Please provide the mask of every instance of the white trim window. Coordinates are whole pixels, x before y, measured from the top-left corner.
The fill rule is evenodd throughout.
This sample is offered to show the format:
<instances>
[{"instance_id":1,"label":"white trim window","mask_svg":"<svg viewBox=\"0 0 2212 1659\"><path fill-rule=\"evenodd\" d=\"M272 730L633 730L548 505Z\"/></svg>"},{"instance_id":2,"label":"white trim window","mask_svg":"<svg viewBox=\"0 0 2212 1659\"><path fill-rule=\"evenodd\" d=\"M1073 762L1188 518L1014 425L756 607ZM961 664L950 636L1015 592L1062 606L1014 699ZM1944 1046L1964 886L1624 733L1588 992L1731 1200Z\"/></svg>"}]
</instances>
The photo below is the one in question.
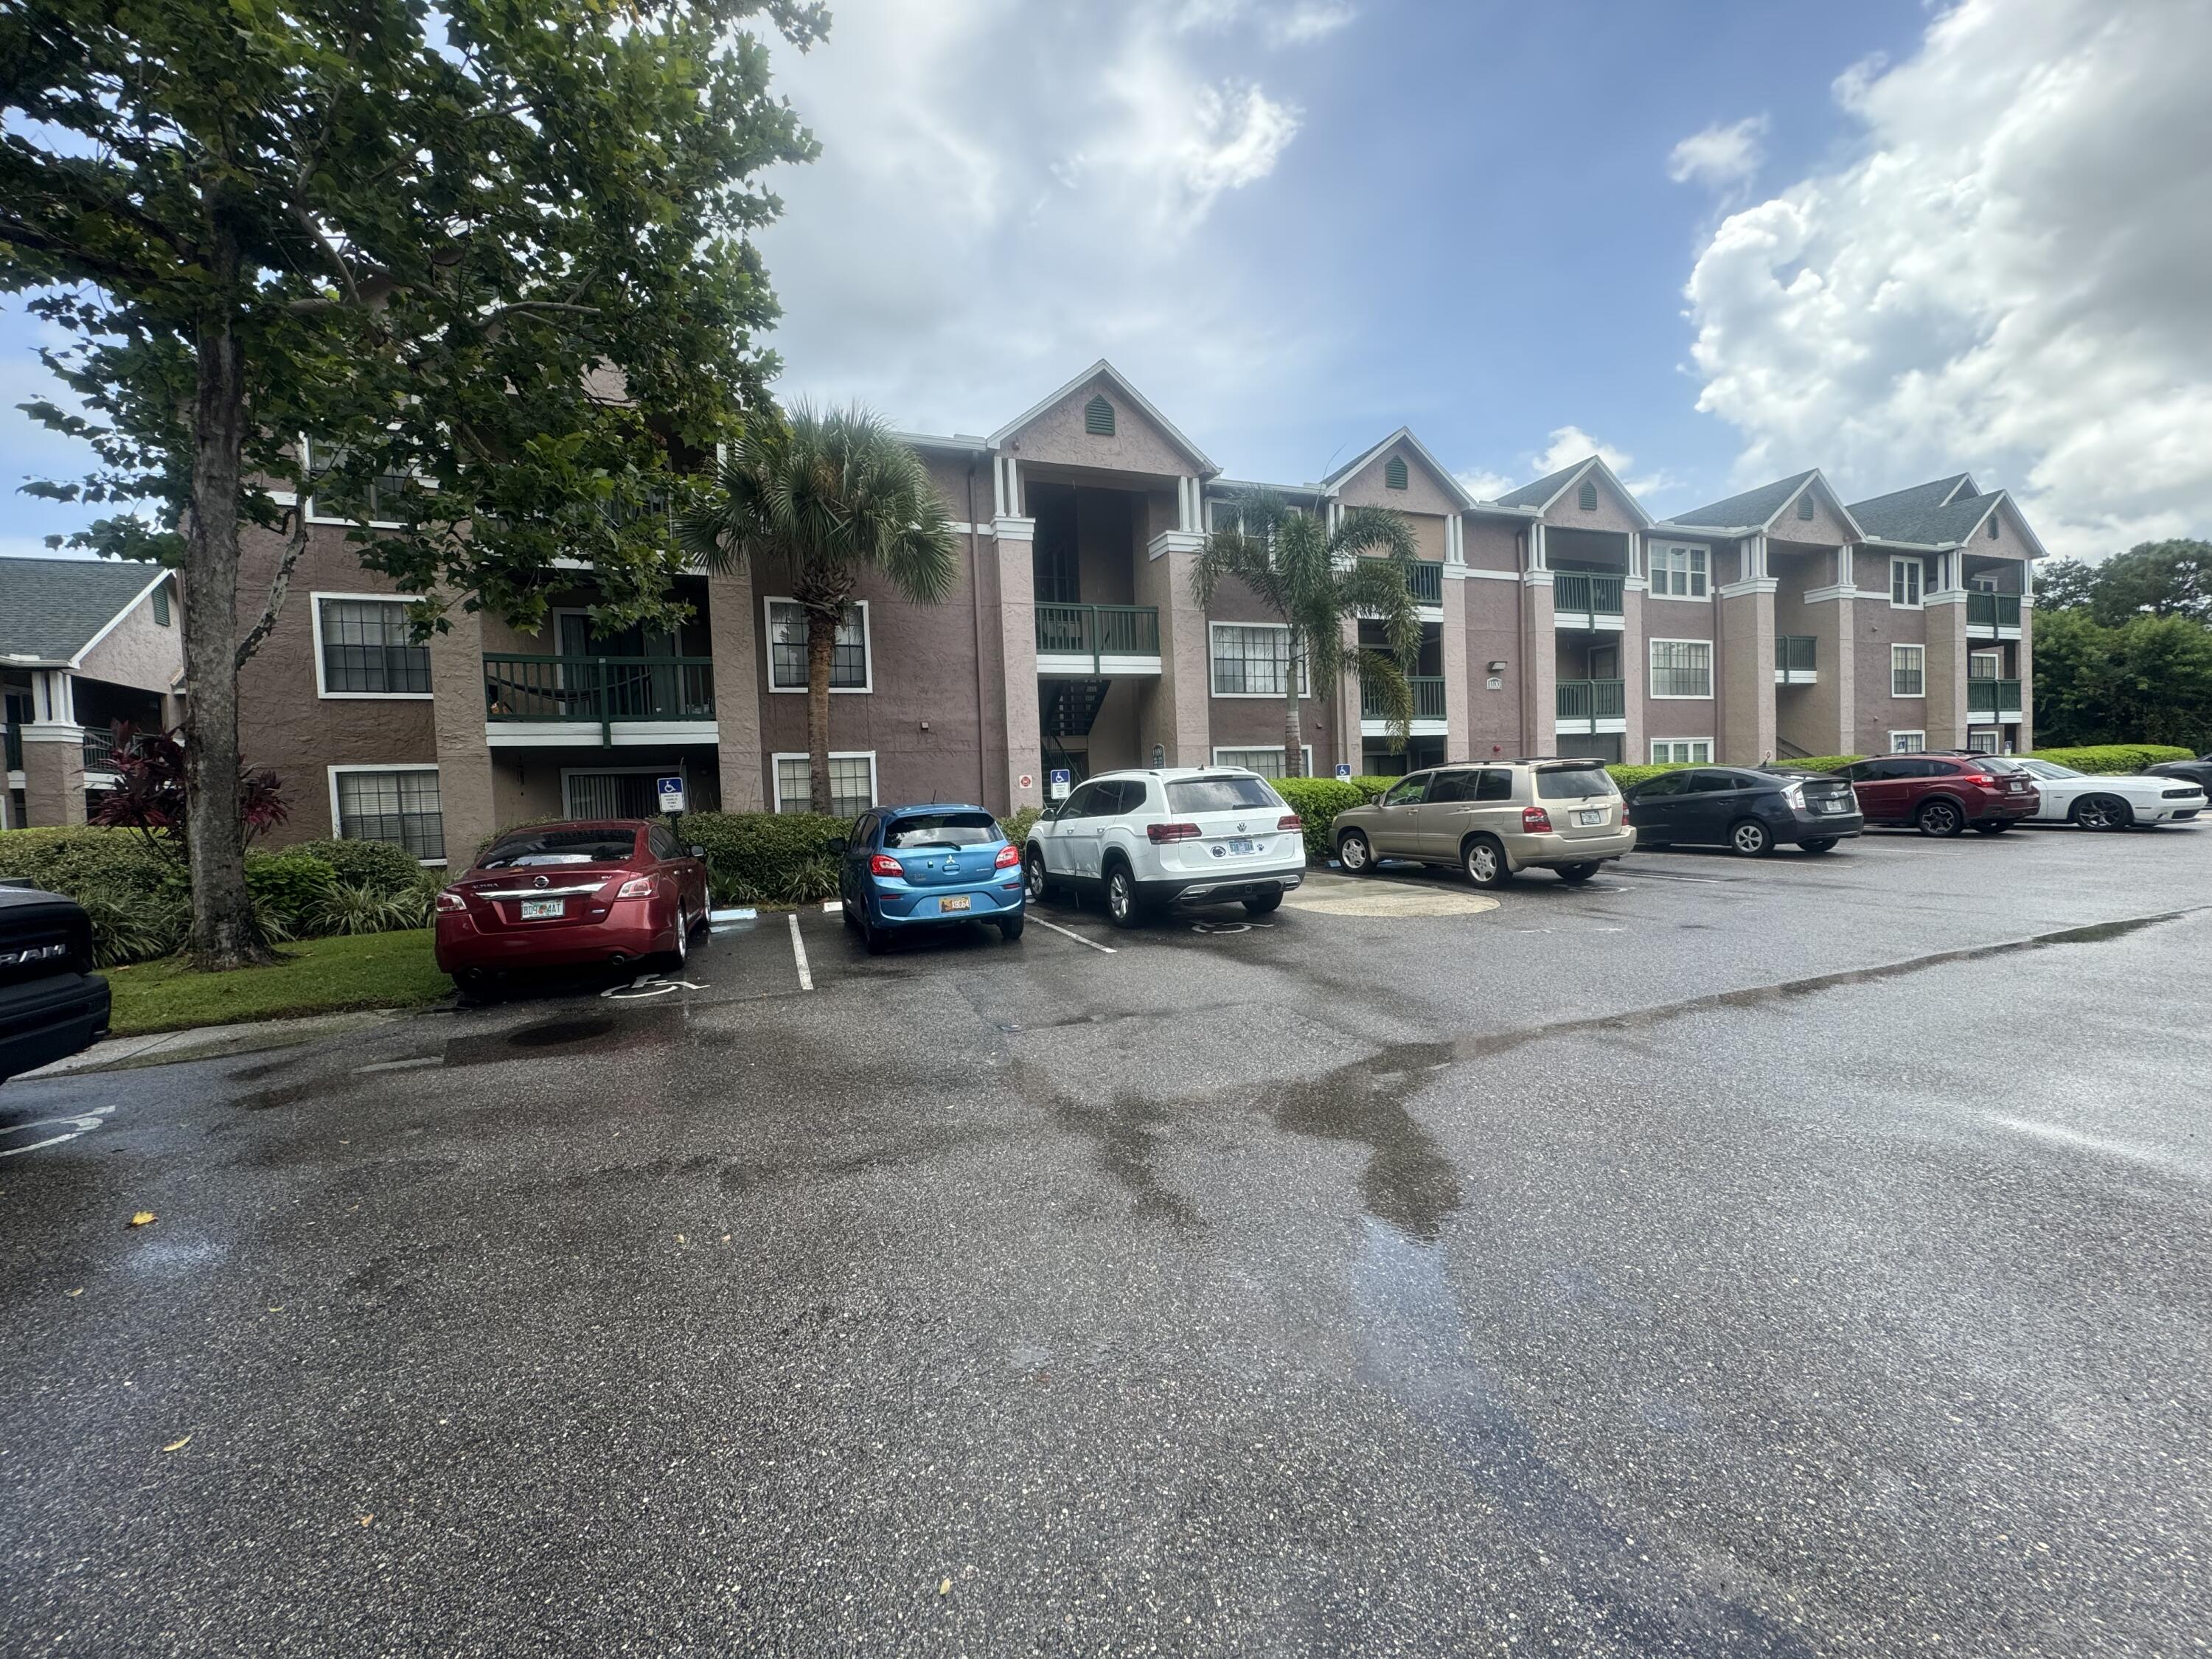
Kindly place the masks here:
<instances>
[{"instance_id":1,"label":"white trim window","mask_svg":"<svg viewBox=\"0 0 2212 1659\"><path fill-rule=\"evenodd\" d=\"M1969 730L1966 746L1971 752L1994 755L2001 752L2002 732L1996 729Z\"/></svg>"},{"instance_id":2,"label":"white trim window","mask_svg":"<svg viewBox=\"0 0 2212 1659\"><path fill-rule=\"evenodd\" d=\"M1968 654L1968 675L1970 679L1982 679L1993 680L2002 678L2002 651L1974 651Z\"/></svg>"},{"instance_id":3,"label":"white trim window","mask_svg":"<svg viewBox=\"0 0 2212 1659\"><path fill-rule=\"evenodd\" d=\"M1709 554L1706 547L1692 544L1655 544L1648 551L1648 592L1652 598L1709 599Z\"/></svg>"},{"instance_id":4,"label":"white trim window","mask_svg":"<svg viewBox=\"0 0 2212 1659\"><path fill-rule=\"evenodd\" d=\"M1209 623L1212 694L1218 697L1285 697L1288 684L1290 629L1285 624L1226 623ZM1311 695L1304 661L1298 663L1298 687L1301 698Z\"/></svg>"},{"instance_id":5,"label":"white trim window","mask_svg":"<svg viewBox=\"0 0 2212 1659\"><path fill-rule=\"evenodd\" d=\"M1677 640L1654 638L1649 641L1650 696L1662 700L1711 699L1713 695L1712 675L1712 641L1703 640Z\"/></svg>"},{"instance_id":6,"label":"white trim window","mask_svg":"<svg viewBox=\"0 0 2212 1659\"><path fill-rule=\"evenodd\" d=\"M329 488L308 495L307 515L310 522L328 525L364 526L374 528L396 529L406 527L407 520L377 517L379 508L389 501L398 501L421 487L421 481L413 474L400 472L381 474L370 481L365 507L368 515L366 519L350 516L351 503L333 496ZM329 446L319 462L311 441L302 439L303 472L311 478L319 464L325 471L344 464L345 450L343 446Z\"/></svg>"},{"instance_id":7,"label":"white trim window","mask_svg":"<svg viewBox=\"0 0 2212 1659\"><path fill-rule=\"evenodd\" d=\"M1890 732L1890 753L1894 754L1917 754L1924 752L1926 746L1925 732L1919 730L1899 730Z\"/></svg>"},{"instance_id":8,"label":"white trim window","mask_svg":"<svg viewBox=\"0 0 2212 1659\"><path fill-rule=\"evenodd\" d=\"M1918 698L1925 696L1925 647L1920 645L1896 644L1892 647L1892 696L1901 698Z\"/></svg>"},{"instance_id":9,"label":"white trim window","mask_svg":"<svg viewBox=\"0 0 2212 1659\"><path fill-rule=\"evenodd\" d=\"M877 805L876 751L831 751L827 757L832 814L850 817ZM811 757L806 752L778 752L772 756L772 775L775 788L775 810L777 813L810 811L811 786Z\"/></svg>"},{"instance_id":10,"label":"white trim window","mask_svg":"<svg viewBox=\"0 0 2212 1659\"><path fill-rule=\"evenodd\" d=\"M1654 738L1650 743L1650 760L1651 764L1708 764L1712 760L1712 743L1711 738L1686 739Z\"/></svg>"},{"instance_id":11,"label":"white trim window","mask_svg":"<svg viewBox=\"0 0 2212 1659\"><path fill-rule=\"evenodd\" d=\"M1239 767L1273 779L1284 777L1285 745L1270 746L1215 747L1212 751L1212 763L1218 766ZM1304 776L1313 776L1313 750L1311 744L1302 744L1301 749Z\"/></svg>"},{"instance_id":12,"label":"white trim window","mask_svg":"<svg viewBox=\"0 0 2212 1659\"><path fill-rule=\"evenodd\" d=\"M438 769L436 763L404 763L387 765L334 765L328 768L333 834L338 839L381 842L399 847L425 864L446 861Z\"/></svg>"},{"instance_id":13,"label":"white trim window","mask_svg":"<svg viewBox=\"0 0 2212 1659\"><path fill-rule=\"evenodd\" d=\"M325 699L428 699L433 696L429 647L415 640L407 613L410 601L390 595L316 592L311 595L318 696Z\"/></svg>"},{"instance_id":14,"label":"white trim window","mask_svg":"<svg viewBox=\"0 0 2212 1659\"><path fill-rule=\"evenodd\" d=\"M807 626L805 608L788 598L769 597L763 600L768 642L769 690L778 693L805 693L807 689ZM864 694L872 691L872 651L869 601L851 601L834 637L830 690L838 694Z\"/></svg>"},{"instance_id":15,"label":"white trim window","mask_svg":"<svg viewBox=\"0 0 2212 1659\"><path fill-rule=\"evenodd\" d=\"M1890 603L1893 608L1918 609L1923 606L1924 562L1918 556L1893 556L1890 561Z\"/></svg>"}]
</instances>

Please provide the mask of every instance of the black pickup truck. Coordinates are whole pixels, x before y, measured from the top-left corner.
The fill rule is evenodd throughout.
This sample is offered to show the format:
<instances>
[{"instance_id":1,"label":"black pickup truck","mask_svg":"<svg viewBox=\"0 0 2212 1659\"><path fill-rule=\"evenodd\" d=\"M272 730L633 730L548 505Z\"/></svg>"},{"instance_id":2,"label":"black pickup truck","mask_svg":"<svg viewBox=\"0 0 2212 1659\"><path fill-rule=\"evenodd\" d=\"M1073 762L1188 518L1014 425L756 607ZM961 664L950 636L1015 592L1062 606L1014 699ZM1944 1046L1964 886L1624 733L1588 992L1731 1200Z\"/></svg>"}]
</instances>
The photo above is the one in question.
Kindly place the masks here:
<instances>
[{"instance_id":1,"label":"black pickup truck","mask_svg":"<svg viewBox=\"0 0 2212 1659\"><path fill-rule=\"evenodd\" d=\"M0 887L0 1081L76 1053L107 1030L112 998L107 982L94 972L90 926L83 910L68 897L34 890Z\"/></svg>"}]
</instances>

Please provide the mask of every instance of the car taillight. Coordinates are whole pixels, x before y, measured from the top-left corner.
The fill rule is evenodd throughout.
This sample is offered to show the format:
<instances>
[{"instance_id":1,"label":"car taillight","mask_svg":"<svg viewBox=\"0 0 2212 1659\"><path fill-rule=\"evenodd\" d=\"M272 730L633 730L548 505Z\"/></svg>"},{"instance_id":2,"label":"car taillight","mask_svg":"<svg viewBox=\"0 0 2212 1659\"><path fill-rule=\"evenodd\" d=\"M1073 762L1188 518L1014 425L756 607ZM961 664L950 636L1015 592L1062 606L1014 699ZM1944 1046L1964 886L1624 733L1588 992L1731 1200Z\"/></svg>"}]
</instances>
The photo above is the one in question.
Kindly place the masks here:
<instances>
[{"instance_id":1,"label":"car taillight","mask_svg":"<svg viewBox=\"0 0 2212 1659\"><path fill-rule=\"evenodd\" d=\"M1531 805L1522 810L1522 819L1524 832L1550 832L1553 828L1547 809Z\"/></svg>"},{"instance_id":2,"label":"car taillight","mask_svg":"<svg viewBox=\"0 0 2212 1659\"><path fill-rule=\"evenodd\" d=\"M1198 825L1189 823L1152 823L1147 830L1148 838L1155 844L1183 841L1199 838L1201 833Z\"/></svg>"},{"instance_id":3,"label":"car taillight","mask_svg":"<svg viewBox=\"0 0 2212 1659\"><path fill-rule=\"evenodd\" d=\"M450 889L440 891L435 896L435 909L440 912L459 913L466 911L467 907L466 901L460 892Z\"/></svg>"},{"instance_id":4,"label":"car taillight","mask_svg":"<svg viewBox=\"0 0 2212 1659\"><path fill-rule=\"evenodd\" d=\"M1297 814L1286 814L1279 819L1277 829L1281 831L1299 831L1303 830L1303 820Z\"/></svg>"},{"instance_id":5,"label":"car taillight","mask_svg":"<svg viewBox=\"0 0 2212 1659\"><path fill-rule=\"evenodd\" d=\"M1785 787L1782 793L1786 802L1794 809L1802 810L1806 804L1804 786L1802 781L1793 781Z\"/></svg>"},{"instance_id":6,"label":"car taillight","mask_svg":"<svg viewBox=\"0 0 2212 1659\"><path fill-rule=\"evenodd\" d=\"M1995 778L1986 774L1968 774L1964 775L1962 781L1971 785L1981 787L1993 787L1996 781Z\"/></svg>"},{"instance_id":7,"label":"car taillight","mask_svg":"<svg viewBox=\"0 0 2212 1659\"><path fill-rule=\"evenodd\" d=\"M874 876L902 878L905 873L902 866L897 860L887 854L879 853L870 856L870 873Z\"/></svg>"},{"instance_id":8,"label":"car taillight","mask_svg":"<svg viewBox=\"0 0 2212 1659\"><path fill-rule=\"evenodd\" d=\"M654 884L652 878L641 876L626 880L617 891L616 897L619 899L649 897L653 894Z\"/></svg>"},{"instance_id":9,"label":"car taillight","mask_svg":"<svg viewBox=\"0 0 2212 1659\"><path fill-rule=\"evenodd\" d=\"M1017 866L1021 861L1021 850L1013 844L1010 843L1000 849L994 859L994 868L1003 869Z\"/></svg>"}]
</instances>

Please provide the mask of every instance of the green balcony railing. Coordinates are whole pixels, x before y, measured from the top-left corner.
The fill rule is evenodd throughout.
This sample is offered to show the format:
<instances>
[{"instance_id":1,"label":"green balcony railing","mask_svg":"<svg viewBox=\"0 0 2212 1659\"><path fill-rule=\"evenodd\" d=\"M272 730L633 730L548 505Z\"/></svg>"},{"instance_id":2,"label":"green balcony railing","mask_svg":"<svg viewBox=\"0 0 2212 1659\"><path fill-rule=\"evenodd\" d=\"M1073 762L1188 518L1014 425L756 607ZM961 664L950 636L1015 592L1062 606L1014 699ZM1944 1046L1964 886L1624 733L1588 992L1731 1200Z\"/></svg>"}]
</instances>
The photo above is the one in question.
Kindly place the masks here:
<instances>
[{"instance_id":1,"label":"green balcony railing","mask_svg":"<svg viewBox=\"0 0 2212 1659\"><path fill-rule=\"evenodd\" d=\"M640 721L712 721L715 717L711 658L667 658L488 654L483 657L487 719L495 722L597 723L603 744L611 742L612 723Z\"/></svg>"},{"instance_id":2,"label":"green balcony railing","mask_svg":"<svg viewBox=\"0 0 2212 1659\"><path fill-rule=\"evenodd\" d=\"M5 726L4 751L5 769L10 771L23 770L23 757L21 737L19 727L11 720Z\"/></svg>"},{"instance_id":3,"label":"green balcony railing","mask_svg":"<svg viewBox=\"0 0 2212 1659\"><path fill-rule=\"evenodd\" d=\"M1620 618L1624 613L1624 577L1618 574L1562 570L1554 573L1553 594L1555 620L1559 625L1595 627L1600 618Z\"/></svg>"},{"instance_id":4,"label":"green balcony railing","mask_svg":"<svg viewBox=\"0 0 2212 1659\"><path fill-rule=\"evenodd\" d=\"M1802 675L1809 680L1817 674L1817 640L1815 636L1778 635L1775 644L1775 667L1778 677L1791 678Z\"/></svg>"},{"instance_id":5,"label":"green balcony railing","mask_svg":"<svg viewBox=\"0 0 2212 1659\"><path fill-rule=\"evenodd\" d=\"M2021 711L2023 706L2021 701L2022 682L2016 678L2008 679L1972 678L1967 683L1969 714L1995 714Z\"/></svg>"},{"instance_id":6,"label":"green balcony railing","mask_svg":"<svg viewBox=\"0 0 2212 1659\"><path fill-rule=\"evenodd\" d=\"M1039 654L1089 656L1095 672L1102 668L1101 659L1111 656L1157 656L1160 653L1158 608L1130 605L1040 604L1034 606L1036 648Z\"/></svg>"},{"instance_id":7,"label":"green balcony railing","mask_svg":"<svg viewBox=\"0 0 2212 1659\"><path fill-rule=\"evenodd\" d=\"M1559 681L1555 689L1555 714L1563 721L1626 718L1626 682L1620 679Z\"/></svg>"},{"instance_id":8,"label":"green balcony railing","mask_svg":"<svg viewBox=\"0 0 2212 1659\"><path fill-rule=\"evenodd\" d=\"M2020 595L1971 590L1967 596L1967 622L1970 629L1993 629L1999 628L2018 628L2021 624L2021 603Z\"/></svg>"},{"instance_id":9,"label":"green balcony railing","mask_svg":"<svg viewBox=\"0 0 2212 1659\"><path fill-rule=\"evenodd\" d=\"M1413 696L1413 720L1442 722L1447 718L1445 709L1444 680L1440 677L1407 677L1407 682ZM1361 708L1364 720L1388 720L1390 712L1383 703L1376 686L1363 682L1361 689Z\"/></svg>"},{"instance_id":10,"label":"green balcony railing","mask_svg":"<svg viewBox=\"0 0 2212 1659\"><path fill-rule=\"evenodd\" d=\"M1407 585L1418 605L1426 607L1440 607L1442 604L1443 566L1439 561L1413 561Z\"/></svg>"}]
</instances>

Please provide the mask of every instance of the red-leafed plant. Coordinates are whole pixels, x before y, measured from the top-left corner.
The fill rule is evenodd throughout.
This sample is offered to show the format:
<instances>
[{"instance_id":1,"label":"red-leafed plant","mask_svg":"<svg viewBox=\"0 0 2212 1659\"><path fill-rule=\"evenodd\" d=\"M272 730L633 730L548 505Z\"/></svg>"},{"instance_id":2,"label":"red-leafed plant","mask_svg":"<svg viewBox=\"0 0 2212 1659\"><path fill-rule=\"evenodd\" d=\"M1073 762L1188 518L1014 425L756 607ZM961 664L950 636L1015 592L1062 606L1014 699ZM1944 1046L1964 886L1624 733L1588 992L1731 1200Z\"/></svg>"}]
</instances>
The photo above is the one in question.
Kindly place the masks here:
<instances>
[{"instance_id":1,"label":"red-leafed plant","mask_svg":"<svg viewBox=\"0 0 2212 1659\"><path fill-rule=\"evenodd\" d=\"M188 862L186 774L181 732L140 731L131 722L118 720L112 724L112 751L108 763L119 778L116 787L106 792L88 820L95 824L135 830L156 850L184 864ZM237 801L246 841L286 821L288 814L275 771L252 767L240 761Z\"/></svg>"}]
</instances>

